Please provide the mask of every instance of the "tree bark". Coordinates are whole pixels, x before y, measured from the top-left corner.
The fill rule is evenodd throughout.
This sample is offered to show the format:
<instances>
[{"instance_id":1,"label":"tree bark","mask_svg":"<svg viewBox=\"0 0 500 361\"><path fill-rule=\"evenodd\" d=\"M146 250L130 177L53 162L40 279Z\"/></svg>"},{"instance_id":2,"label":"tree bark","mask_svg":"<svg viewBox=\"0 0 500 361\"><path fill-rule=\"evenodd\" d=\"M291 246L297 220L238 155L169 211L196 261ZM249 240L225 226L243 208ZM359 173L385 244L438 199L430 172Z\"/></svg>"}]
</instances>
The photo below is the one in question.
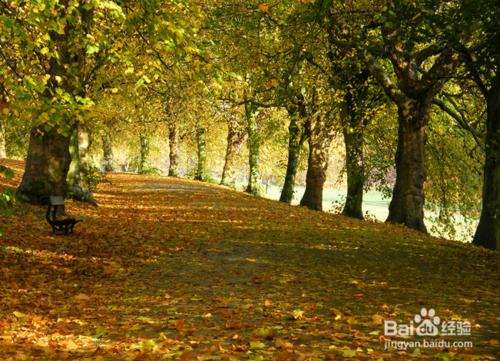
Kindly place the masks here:
<instances>
[{"instance_id":1,"label":"tree bark","mask_svg":"<svg viewBox=\"0 0 500 361\"><path fill-rule=\"evenodd\" d=\"M4 116L0 113L0 159L5 158L7 157L6 144L6 134L5 123L3 117ZM0 111L1 112L2 108Z\"/></svg>"},{"instance_id":2,"label":"tree bark","mask_svg":"<svg viewBox=\"0 0 500 361\"><path fill-rule=\"evenodd\" d=\"M324 115L317 115L310 125L309 138L308 137L309 148L308 167L306 177L306 188L303 196L299 204L314 210L322 211L323 189L326 178L326 173L328 165L330 146L333 139L334 132L332 124L327 123Z\"/></svg>"},{"instance_id":3,"label":"tree bark","mask_svg":"<svg viewBox=\"0 0 500 361\"><path fill-rule=\"evenodd\" d=\"M80 126L76 126L70 140L69 150L71 158L71 161L67 176L68 191L67 192L68 196L76 200L86 202L96 206L97 204L93 198L82 176L84 172L84 168L87 166L86 161L86 157L89 145L88 134L82 130Z\"/></svg>"},{"instance_id":4,"label":"tree bark","mask_svg":"<svg viewBox=\"0 0 500 361\"><path fill-rule=\"evenodd\" d=\"M295 181L301 149L306 138L304 128L305 124L303 118L305 118L305 111L297 109L289 109L290 123L288 128L289 132L288 160L284 184L280 196L280 202L291 204L294 194Z\"/></svg>"},{"instance_id":5,"label":"tree bark","mask_svg":"<svg viewBox=\"0 0 500 361\"><path fill-rule=\"evenodd\" d=\"M168 136L169 140L169 165L168 176L177 177L179 176L179 169L178 171L179 163L179 140L178 127L176 121L171 121L168 126L168 130L169 132Z\"/></svg>"},{"instance_id":6,"label":"tree bark","mask_svg":"<svg viewBox=\"0 0 500 361\"><path fill-rule=\"evenodd\" d=\"M487 113L486 136L485 159L483 179L482 209L480 219L473 240L473 244L491 249L497 249L500 236L500 76L497 75L489 92L487 98Z\"/></svg>"},{"instance_id":7,"label":"tree bark","mask_svg":"<svg viewBox=\"0 0 500 361\"><path fill-rule=\"evenodd\" d=\"M346 154L347 193L346 199L342 213L343 215L354 218L363 219L362 207L365 176L363 148L364 144L364 126L362 117L357 114L355 109L351 92L347 90L345 98L345 104L346 112L343 123L343 132Z\"/></svg>"},{"instance_id":8,"label":"tree bark","mask_svg":"<svg viewBox=\"0 0 500 361\"><path fill-rule=\"evenodd\" d=\"M260 143L261 141L258 131L257 116L257 108L255 104L251 102L247 102L245 105L245 112L247 123L248 140L247 140L249 156L249 177L246 192L256 196L261 196L262 191L260 187L259 162Z\"/></svg>"},{"instance_id":9,"label":"tree bark","mask_svg":"<svg viewBox=\"0 0 500 361\"><path fill-rule=\"evenodd\" d=\"M197 137L197 169L195 177L195 180L204 181L207 179L206 172L206 128L198 128L196 133Z\"/></svg>"},{"instance_id":10,"label":"tree bark","mask_svg":"<svg viewBox=\"0 0 500 361\"><path fill-rule=\"evenodd\" d=\"M7 157L6 136L6 125L7 115L9 111L9 103L6 99L6 92L4 88L3 84L0 83L0 159Z\"/></svg>"},{"instance_id":11,"label":"tree bark","mask_svg":"<svg viewBox=\"0 0 500 361\"><path fill-rule=\"evenodd\" d=\"M109 130L106 130L102 137L103 152L104 172L113 172L115 171L114 164L114 156L113 152L111 135Z\"/></svg>"},{"instance_id":12,"label":"tree bark","mask_svg":"<svg viewBox=\"0 0 500 361\"><path fill-rule=\"evenodd\" d=\"M66 196L67 190L67 175L71 161L69 150L70 139L74 123L72 121L74 114L66 110L61 111L59 120L48 130L43 126L32 127L30 134L30 140L23 178L16 195L21 200L33 204L47 204L51 195ZM58 105L61 100L56 95L59 88L64 89L69 95L85 97L84 90L80 83L83 77L79 71L83 71L84 58L74 51L71 35L75 33L75 28L81 29L92 21L92 13L85 9L81 9L81 22L67 22L62 33L51 30L49 35L58 57L52 57L45 59L46 71L50 76L41 99L49 105L53 104ZM61 6L67 6L69 1L63 1ZM57 111L58 106L51 108Z\"/></svg>"},{"instance_id":13,"label":"tree bark","mask_svg":"<svg viewBox=\"0 0 500 361\"><path fill-rule=\"evenodd\" d=\"M426 233L426 228L424 222L424 213L423 209L425 201L423 186L426 178L425 157L424 152L426 135L425 130L428 121L431 103L426 100L419 101L413 100L409 100L405 106L399 106L398 113L399 120L398 141L395 160L396 168L396 181L393 191L393 195L389 207L388 223L395 223L404 224L409 227Z\"/></svg>"},{"instance_id":14,"label":"tree bark","mask_svg":"<svg viewBox=\"0 0 500 361\"><path fill-rule=\"evenodd\" d=\"M247 134L243 128L242 130L240 125L236 116L230 115L227 122L228 126L227 143L225 159L220 185L234 186L235 180L235 176L233 168L234 161L242 146L246 139Z\"/></svg>"},{"instance_id":15,"label":"tree bark","mask_svg":"<svg viewBox=\"0 0 500 361\"><path fill-rule=\"evenodd\" d=\"M71 161L69 150L70 137L59 133L55 127L47 131L39 128L33 127L30 134L30 140L25 170L22 181L17 191L17 198L28 203L41 205L48 204L49 196L54 195L65 196L67 191L67 185L66 178Z\"/></svg>"},{"instance_id":16,"label":"tree bark","mask_svg":"<svg viewBox=\"0 0 500 361\"><path fill-rule=\"evenodd\" d=\"M140 155L139 159L138 172L139 174L143 174L147 173L149 166L148 160L150 152L150 149L149 138L146 134L142 133L141 132L140 139Z\"/></svg>"},{"instance_id":17,"label":"tree bark","mask_svg":"<svg viewBox=\"0 0 500 361\"><path fill-rule=\"evenodd\" d=\"M347 193L344 207L342 213L343 215L354 218L363 219L362 207L365 176L363 149L364 141L363 130L357 129L350 131L344 128L343 132L346 152Z\"/></svg>"}]
</instances>

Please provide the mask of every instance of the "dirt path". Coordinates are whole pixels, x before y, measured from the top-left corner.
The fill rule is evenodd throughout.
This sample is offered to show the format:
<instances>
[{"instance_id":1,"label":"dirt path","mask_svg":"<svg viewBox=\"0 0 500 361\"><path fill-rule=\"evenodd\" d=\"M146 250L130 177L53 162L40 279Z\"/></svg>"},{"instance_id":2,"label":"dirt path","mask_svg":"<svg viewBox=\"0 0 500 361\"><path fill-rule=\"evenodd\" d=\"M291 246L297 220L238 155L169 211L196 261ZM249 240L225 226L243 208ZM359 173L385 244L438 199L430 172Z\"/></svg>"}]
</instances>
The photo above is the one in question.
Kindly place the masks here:
<instances>
[{"instance_id":1,"label":"dirt path","mask_svg":"<svg viewBox=\"0 0 500 361\"><path fill-rule=\"evenodd\" d=\"M112 175L96 196L100 207L96 209L69 202L70 211L88 219L69 237L50 236L40 209L23 207L0 222L4 235L0 240L0 359L24 359L155 360L159 359L228 360L314 360L348 358L359 359L451 359L494 359L499 337L498 288L499 254L459 244L434 239L399 227L366 223L280 204L196 182L156 177ZM472 325L471 336L438 337L452 341L472 341L475 347L468 349L411 349L404 351L384 350L383 320L409 323L422 307L434 308L441 320L469 320Z\"/></svg>"}]
</instances>

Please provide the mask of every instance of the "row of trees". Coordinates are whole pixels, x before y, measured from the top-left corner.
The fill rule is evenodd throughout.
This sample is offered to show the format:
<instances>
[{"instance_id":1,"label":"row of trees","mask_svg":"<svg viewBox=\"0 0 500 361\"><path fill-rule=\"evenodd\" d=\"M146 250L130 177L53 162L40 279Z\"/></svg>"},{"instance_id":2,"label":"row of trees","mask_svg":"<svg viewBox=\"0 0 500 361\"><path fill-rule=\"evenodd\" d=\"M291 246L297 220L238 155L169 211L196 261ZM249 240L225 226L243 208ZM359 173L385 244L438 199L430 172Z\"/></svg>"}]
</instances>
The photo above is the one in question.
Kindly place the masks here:
<instances>
[{"instance_id":1,"label":"row of trees","mask_svg":"<svg viewBox=\"0 0 500 361\"><path fill-rule=\"evenodd\" d=\"M91 139L101 138L106 171L112 170L112 138L119 127L135 127L141 135L138 169L145 172L150 143L140 127L165 122L169 141L169 176L179 175L179 143L188 134L196 139L198 164L194 178L206 179L207 130L217 118L227 125L227 145L221 183L230 184L234 178L234 160L244 143L248 151L248 193L260 194L259 165L270 119L288 119L288 158L280 201L292 202L301 150L308 148L306 186L301 205L321 211L332 140L340 134L345 145L346 200L342 213L361 219L363 191L370 187L386 188L388 183L394 183L387 222L403 224L425 233L424 207L435 208L443 221L451 221L458 211L467 216L481 210L474 243L495 250L500 232L499 126L500 96L498 69L500 62L499 10L489 1L440 1L434 0L382 1L290 0L271 3L236 0L223 2L158 0L116 1L55 0L51 1L0 1L0 76L2 115L0 139L8 139L9 129L22 129L21 119L31 125L25 175L18 191L18 197L34 204L44 204L51 193L70 194L77 198L92 201L83 179L89 174L85 159Z\"/></svg>"}]
</instances>

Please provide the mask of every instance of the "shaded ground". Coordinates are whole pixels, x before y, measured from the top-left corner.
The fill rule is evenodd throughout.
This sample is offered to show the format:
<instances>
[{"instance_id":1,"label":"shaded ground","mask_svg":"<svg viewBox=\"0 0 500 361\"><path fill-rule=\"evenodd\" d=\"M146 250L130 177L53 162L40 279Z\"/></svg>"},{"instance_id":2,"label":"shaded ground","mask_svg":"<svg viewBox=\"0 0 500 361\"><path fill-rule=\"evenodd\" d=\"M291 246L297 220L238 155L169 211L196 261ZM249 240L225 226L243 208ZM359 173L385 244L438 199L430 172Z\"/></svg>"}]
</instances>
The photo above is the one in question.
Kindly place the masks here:
<instances>
[{"instance_id":1,"label":"shaded ground","mask_svg":"<svg viewBox=\"0 0 500 361\"><path fill-rule=\"evenodd\" d=\"M53 237L44 219L44 209L20 205L11 215L1 215L0 228L4 234L0 238L0 360L60 360L146 360L169 359L194 360L253 360L394 359L409 360L495 359L499 351L499 253L432 238L400 227L363 222L289 206L197 182L167 178L117 174L109 176L96 197L99 209L69 201L69 212L87 217L85 223L77 225L75 235ZM384 350L383 321L391 319L407 324L422 307L434 308L441 320L469 320L472 325L471 336L446 336L428 339L474 342L473 348ZM21 169L21 162L8 162L10 166Z\"/></svg>"}]
</instances>

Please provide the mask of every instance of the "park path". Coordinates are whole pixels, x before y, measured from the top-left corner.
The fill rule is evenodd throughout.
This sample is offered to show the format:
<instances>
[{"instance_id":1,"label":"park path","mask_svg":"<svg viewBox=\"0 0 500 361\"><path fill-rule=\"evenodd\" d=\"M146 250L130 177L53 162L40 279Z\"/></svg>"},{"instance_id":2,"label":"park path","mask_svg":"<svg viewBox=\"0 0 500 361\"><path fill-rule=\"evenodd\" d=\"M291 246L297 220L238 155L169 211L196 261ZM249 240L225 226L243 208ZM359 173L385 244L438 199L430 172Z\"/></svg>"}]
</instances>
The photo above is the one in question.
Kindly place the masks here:
<instances>
[{"instance_id":1,"label":"park path","mask_svg":"<svg viewBox=\"0 0 500 361\"><path fill-rule=\"evenodd\" d=\"M471 359L474 355L493 360L498 347L498 267L500 263L498 253L480 250L469 246L430 238L401 227L361 222L256 198L217 186L170 178L117 174L109 176L96 195L98 209L69 202L69 211L87 218L70 237L50 236L40 209L29 207L1 220L3 255L1 252L0 359L51 359L153 360L160 359L203 360L313 360L346 358L359 359ZM465 339L475 342L475 347L467 350L430 350L384 351L383 320L390 319L409 322L422 307L434 308L442 319L467 319L473 323L472 335Z\"/></svg>"}]
</instances>

